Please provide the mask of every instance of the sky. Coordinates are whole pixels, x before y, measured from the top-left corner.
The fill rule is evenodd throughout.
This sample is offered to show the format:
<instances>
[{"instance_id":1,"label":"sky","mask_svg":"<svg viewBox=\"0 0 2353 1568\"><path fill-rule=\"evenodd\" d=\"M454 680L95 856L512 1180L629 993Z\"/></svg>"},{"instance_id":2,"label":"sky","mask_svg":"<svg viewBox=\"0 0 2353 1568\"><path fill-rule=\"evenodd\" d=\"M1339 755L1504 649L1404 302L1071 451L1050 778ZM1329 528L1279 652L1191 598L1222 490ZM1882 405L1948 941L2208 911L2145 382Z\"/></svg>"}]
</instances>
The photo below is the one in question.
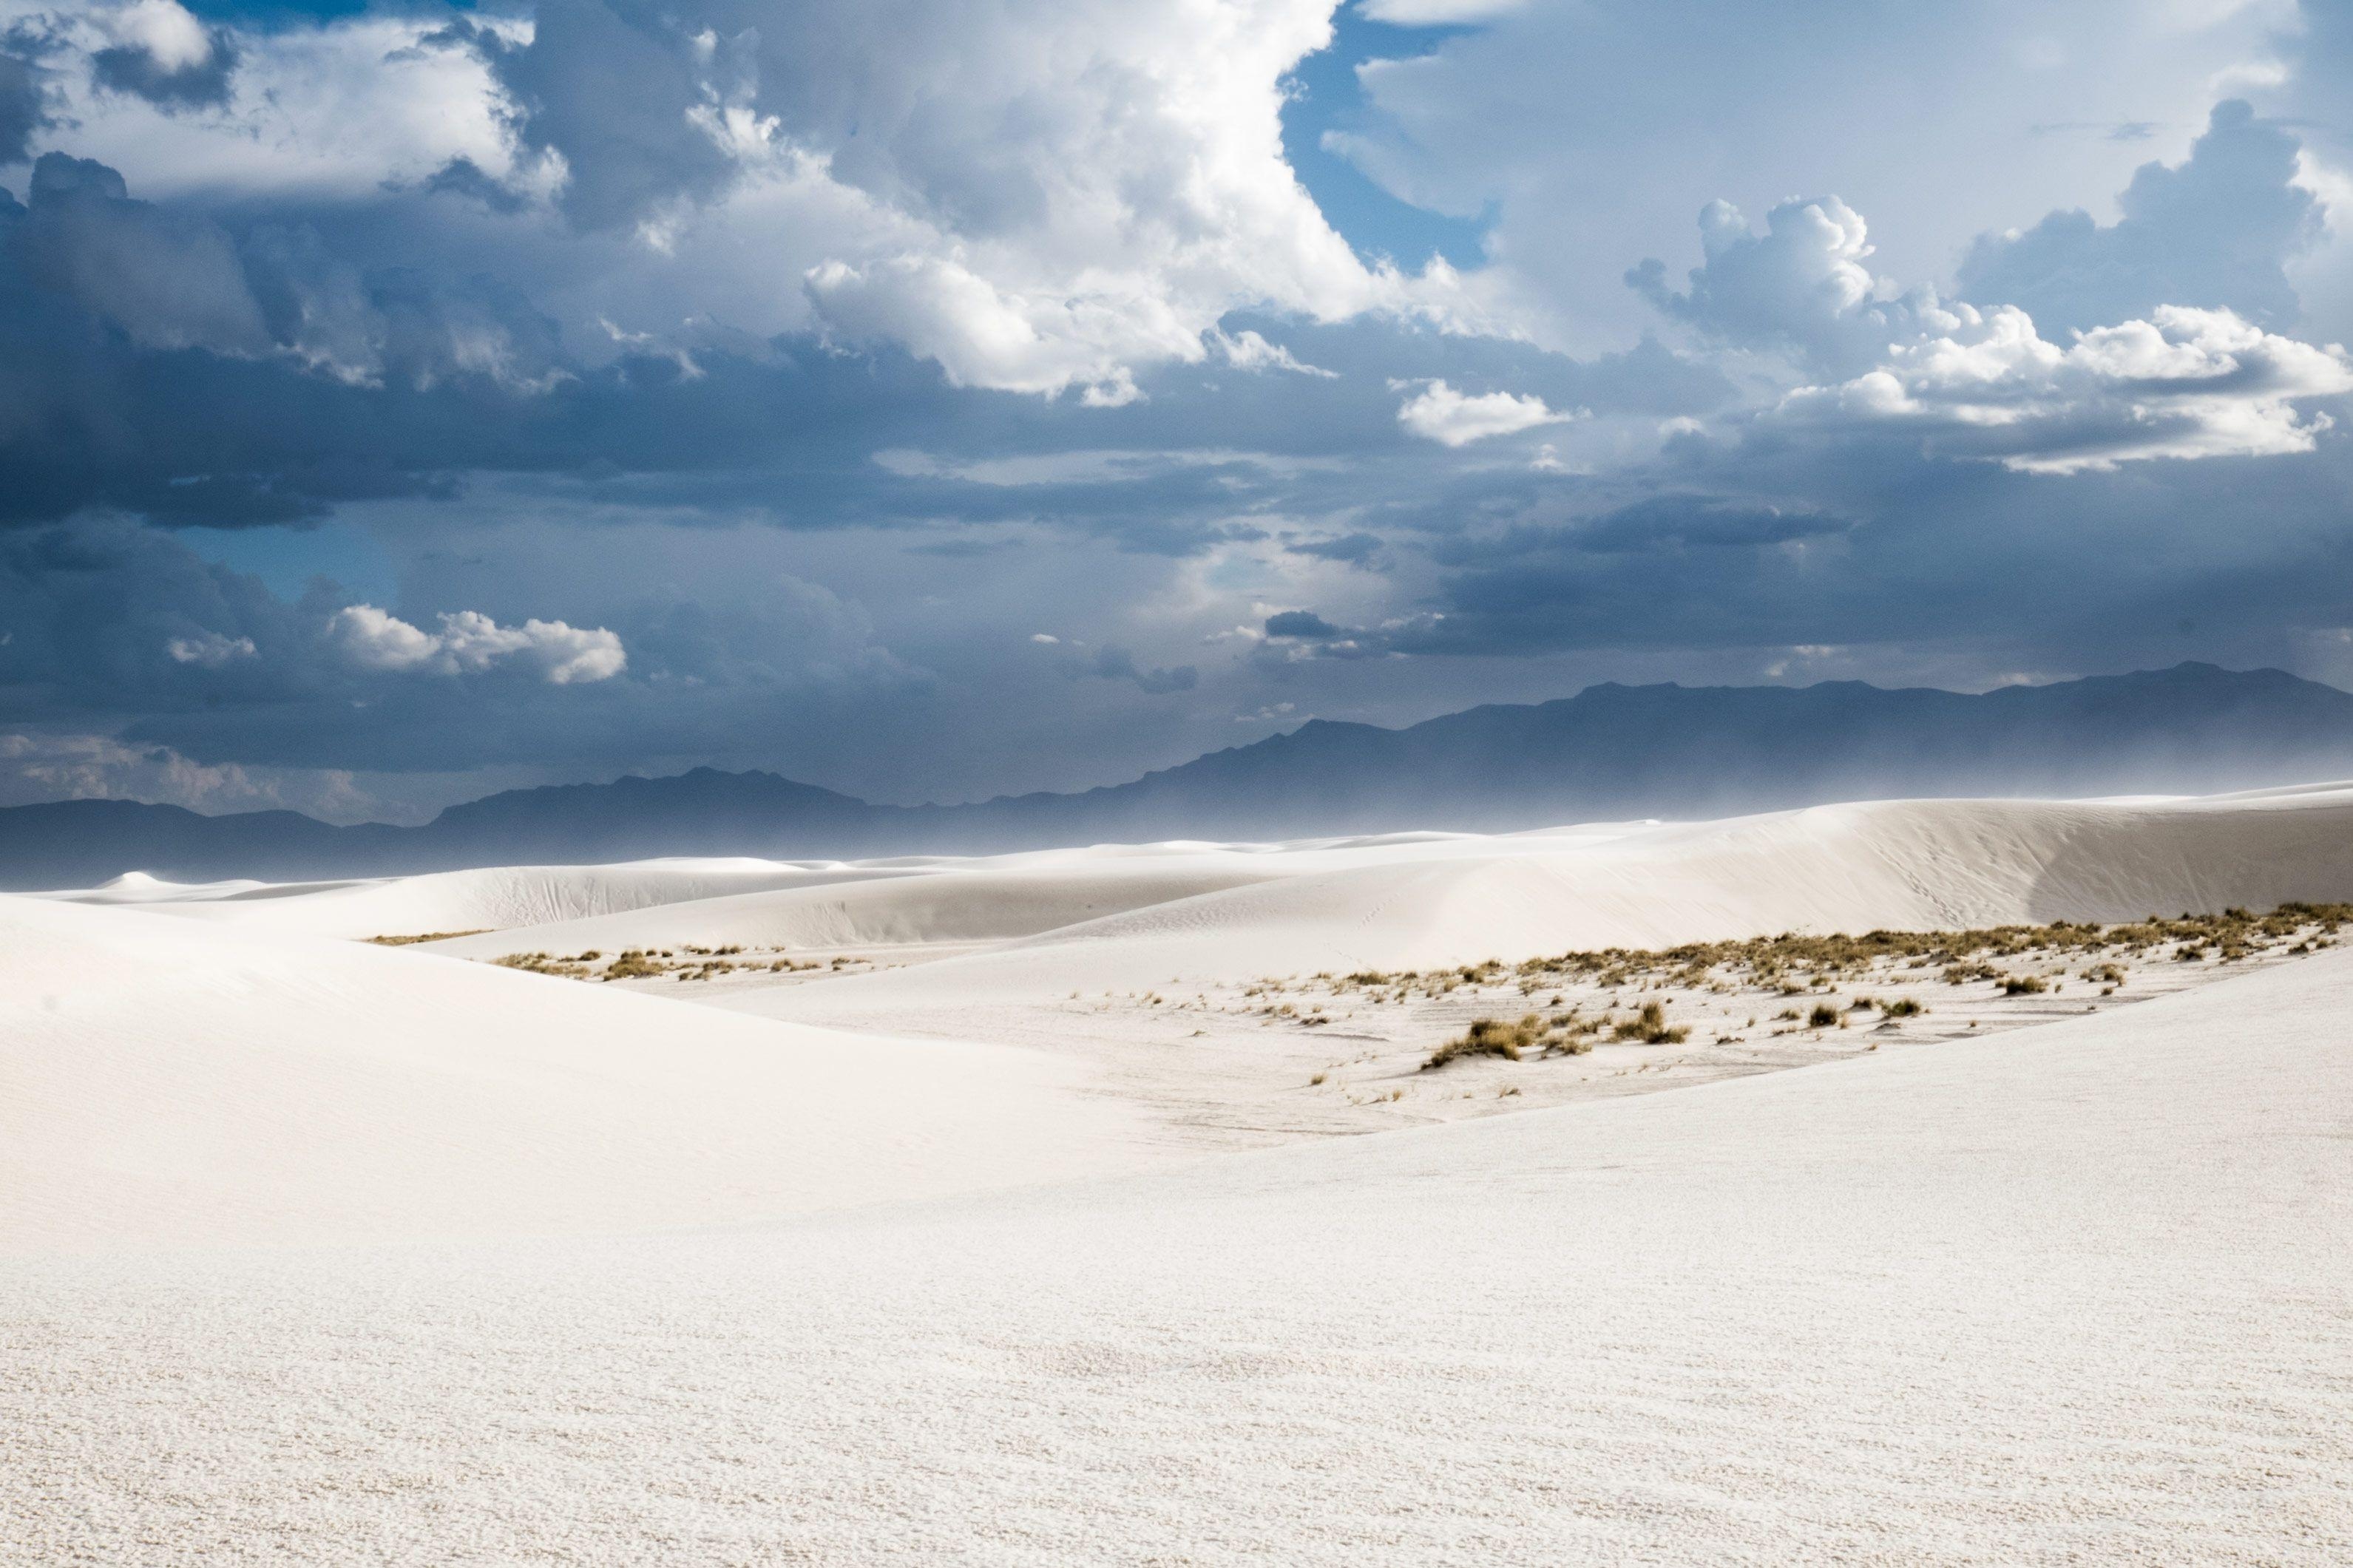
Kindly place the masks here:
<instances>
[{"instance_id":1,"label":"sky","mask_svg":"<svg viewBox=\"0 0 2353 1568\"><path fill-rule=\"evenodd\" d=\"M2353 0L1949 0L1938 6L1672 0L568 0L475 6L0 0L0 805L90 795L406 822L496 788L699 767L765 768L879 801L959 800L1113 782L1324 718L1397 725L1483 702L1545 700L1603 680L1990 687L2205 660L2353 685Z\"/></svg>"}]
</instances>

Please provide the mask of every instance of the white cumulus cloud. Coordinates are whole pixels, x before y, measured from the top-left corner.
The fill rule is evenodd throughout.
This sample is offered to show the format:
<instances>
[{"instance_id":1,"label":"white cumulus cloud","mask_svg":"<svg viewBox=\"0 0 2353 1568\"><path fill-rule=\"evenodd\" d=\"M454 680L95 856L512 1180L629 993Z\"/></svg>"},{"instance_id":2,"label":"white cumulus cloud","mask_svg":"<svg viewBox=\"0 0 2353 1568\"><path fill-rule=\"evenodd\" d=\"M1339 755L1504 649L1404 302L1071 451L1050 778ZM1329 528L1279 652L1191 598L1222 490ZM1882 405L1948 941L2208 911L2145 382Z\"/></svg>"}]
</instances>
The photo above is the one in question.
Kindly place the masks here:
<instances>
[{"instance_id":1,"label":"white cumulus cloud","mask_svg":"<svg viewBox=\"0 0 2353 1568\"><path fill-rule=\"evenodd\" d=\"M2150 317L2082 332L2066 347L2045 341L2025 311L2008 306L1986 312L1956 305L1957 330L1894 349L1883 366L1840 384L1801 388L1781 405L1787 416L1916 426L1941 453L1998 461L2019 471L2061 474L2105 469L2143 459L2280 455L2308 451L2333 422L2326 412L2299 410L2299 402L2353 393L2353 357L2338 345L2318 346L2264 331L2230 310L2160 306Z\"/></svg>"},{"instance_id":2,"label":"white cumulus cloud","mask_svg":"<svg viewBox=\"0 0 2353 1568\"><path fill-rule=\"evenodd\" d=\"M1420 26L1461 25L1489 20L1521 9L1527 0L1364 0L1359 11L1366 19L1404 26Z\"/></svg>"},{"instance_id":3,"label":"white cumulus cloud","mask_svg":"<svg viewBox=\"0 0 2353 1568\"><path fill-rule=\"evenodd\" d=\"M620 674L627 666L626 651L617 635L605 628L577 628L561 621L526 620L521 626L502 626L479 611L460 611L440 615L438 632L429 633L372 605L354 605L337 611L328 623L329 637L352 662L369 670L456 675L479 673L510 658L535 668L547 683L560 685L600 681Z\"/></svg>"},{"instance_id":4,"label":"white cumulus cloud","mask_svg":"<svg viewBox=\"0 0 2353 1568\"><path fill-rule=\"evenodd\" d=\"M1442 378L1423 383L1421 391L1399 405L1398 422L1416 435L1455 448L1492 437L1513 434L1551 424L1564 423L1581 416L1581 411L1555 411L1538 396L1497 392L1473 395L1458 391Z\"/></svg>"},{"instance_id":5,"label":"white cumulus cloud","mask_svg":"<svg viewBox=\"0 0 2353 1568\"><path fill-rule=\"evenodd\" d=\"M101 26L120 45L145 51L164 72L181 72L203 66L211 60L215 45L201 21L174 0L137 0L103 19Z\"/></svg>"}]
</instances>

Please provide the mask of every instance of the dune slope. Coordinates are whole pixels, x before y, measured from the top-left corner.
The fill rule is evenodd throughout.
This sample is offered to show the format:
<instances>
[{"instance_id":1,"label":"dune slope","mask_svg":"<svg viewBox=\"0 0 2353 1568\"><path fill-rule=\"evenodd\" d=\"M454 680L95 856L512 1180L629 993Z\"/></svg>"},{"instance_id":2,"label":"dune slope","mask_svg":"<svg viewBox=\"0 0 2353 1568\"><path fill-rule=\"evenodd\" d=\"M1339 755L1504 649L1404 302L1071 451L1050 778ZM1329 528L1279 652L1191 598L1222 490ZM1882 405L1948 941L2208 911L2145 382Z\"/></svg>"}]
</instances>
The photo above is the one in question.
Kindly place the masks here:
<instances>
[{"instance_id":1,"label":"dune slope","mask_svg":"<svg viewBox=\"0 0 2353 1568\"><path fill-rule=\"evenodd\" d=\"M1590 837L1524 835L1259 857L1262 879L1068 924L995 949L886 973L714 998L754 1012L842 1021L952 997L1047 998L1077 987L1179 985L1198 979L1445 966L1609 946L1651 947L1800 931L1939 930L2013 922L2133 920L2149 914L2353 899L2353 790L2337 789L2144 803L1896 802L1833 806L1715 823L1655 826ZM696 905L662 911L671 928L691 929Z\"/></svg>"},{"instance_id":2,"label":"dune slope","mask_svg":"<svg viewBox=\"0 0 2353 1568\"><path fill-rule=\"evenodd\" d=\"M0 1245L81 1247L496 1234L728 1223L817 1208L1058 1176L1134 1157L1125 1118L1112 1105L1074 1098L1068 1067L1011 1048L836 1035L399 950L223 930L144 912L0 897Z\"/></svg>"},{"instance_id":3,"label":"dune slope","mask_svg":"<svg viewBox=\"0 0 2353 1568\"><path fill-rule=\"evenodd\" d=\"M96 889L42 896L64 902L136 905L159 912L266 931L353 939L533 926L765 889L810 888L902 875L895 868L724 858L658 860L602 866L503 867L396 878L282 884L245 882L181 885L134 873Z\"/></svg>"}]
</instances>

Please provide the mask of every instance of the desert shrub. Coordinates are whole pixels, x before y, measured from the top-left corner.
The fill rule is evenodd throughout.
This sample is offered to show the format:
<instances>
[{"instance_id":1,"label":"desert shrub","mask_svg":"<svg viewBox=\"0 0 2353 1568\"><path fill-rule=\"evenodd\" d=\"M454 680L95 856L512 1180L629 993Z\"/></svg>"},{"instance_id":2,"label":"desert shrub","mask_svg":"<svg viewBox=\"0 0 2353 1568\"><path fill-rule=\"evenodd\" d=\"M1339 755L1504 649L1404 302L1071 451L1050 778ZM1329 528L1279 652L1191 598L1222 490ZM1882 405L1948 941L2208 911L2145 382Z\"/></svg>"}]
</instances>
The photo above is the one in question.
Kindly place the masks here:
<instances>
[{"instance_id":1,"label":"desert shrub","mask_svg":"<svg viewBox=\"0 0 2353 1568\"><path fill-rule=\"evenodd\" d=\"M2004 995L2015 995L2042 994L2048 989L2047 983L2040 977L2030 975L2013 975L2004 977L2000 984Z\"/></svg>"},{"instance_id":2,"label":"desert shrub","mask_svg":"<svg viewBox=\"0 0 2353 1568\"><path fill-rule=\"evenodd\" d=\"M1613 1038L1623 1041L1636 1041L1646 1044L1680 1043L1689 1037L1688 1027L1670 1025L1666 1022L1663 1005L1657 1001L1645 1003L1634 1018L1618 1022L1612 1029Z\"/></svg>"},{"instance_id":3,"label":"desert shrub","mask_svg":"<svg viewBox=\"0 0 2353 1568\"><path fill-rule=\"evenodd\" d=\"M1497 1056L1514 1061L1522 1059L1523 1050L1535 1044L1545 1030L1542 1018L1531 1013L1515 1023L1492 1018L1474 1019L1464 1035L1444 1044L1426 1061L1422 1070L1433 1069L1465 1056Z\"/></svg>"},{"instance_id":4,"label":"desert shrub","mask_svg":"<svg viewBox=\"0 0 2353 1568\"><path fill-rule=\"evenodd\" d=\"M1810 1026L1818 1028L1826 1027L1838 1024L1841 1020L1840 1011L1833 1005L1827 1002L1816 1004L1808 1016L1807 1021Z\"/></svg>"},{"instance_id":5,"label":"desert shrub","mask_svg":"<svg viewBox=\"0 0 2353 1568\"><path fill-rule=\"evenodd\" d=\"M1916 1001L1910 998L1883 999L1878 1005L1880 1011L1887 1017L1903 1017L1918 1016L1926 1010Z\"/></svg>"}]
</instances>

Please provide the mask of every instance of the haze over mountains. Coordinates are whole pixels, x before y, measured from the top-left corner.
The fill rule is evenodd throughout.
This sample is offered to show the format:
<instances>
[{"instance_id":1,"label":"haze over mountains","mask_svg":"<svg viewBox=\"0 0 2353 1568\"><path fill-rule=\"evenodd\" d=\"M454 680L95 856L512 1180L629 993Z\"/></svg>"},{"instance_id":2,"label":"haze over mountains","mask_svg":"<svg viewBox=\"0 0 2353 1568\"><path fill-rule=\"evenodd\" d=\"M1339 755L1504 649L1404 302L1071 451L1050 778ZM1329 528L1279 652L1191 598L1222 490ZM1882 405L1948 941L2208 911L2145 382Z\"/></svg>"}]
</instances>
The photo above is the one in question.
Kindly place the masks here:
<instances>
[{"instance_id":1,"label":"haze over mountains","mask_svg":"<svg viewBox=\"0 0 2353 1568\"><path fill-rule=\"evenodd\" d=\"M2240 672L2189 662L2172 668L1970 694L1838 682L1799 688L1597 687L1546 704L1482 706L1399 730L1324 721L1110 787L944 806L883 806L769 773L699 769L673 777L509 791L450 808L424 826L331 826L289 811L206 816L182 808L120 801L69 801L0 810L0 888L88 886L133 869L180 880L379 875L491 864L606 862L671 855L845 858L913 852L976 853L1109 840L1265 838L1419 828L1499 831L1585 820L1711 816L1862 798L2201 793L2353 774L2353 695L2272 668Z\"/></svg>"}]
</instances>

